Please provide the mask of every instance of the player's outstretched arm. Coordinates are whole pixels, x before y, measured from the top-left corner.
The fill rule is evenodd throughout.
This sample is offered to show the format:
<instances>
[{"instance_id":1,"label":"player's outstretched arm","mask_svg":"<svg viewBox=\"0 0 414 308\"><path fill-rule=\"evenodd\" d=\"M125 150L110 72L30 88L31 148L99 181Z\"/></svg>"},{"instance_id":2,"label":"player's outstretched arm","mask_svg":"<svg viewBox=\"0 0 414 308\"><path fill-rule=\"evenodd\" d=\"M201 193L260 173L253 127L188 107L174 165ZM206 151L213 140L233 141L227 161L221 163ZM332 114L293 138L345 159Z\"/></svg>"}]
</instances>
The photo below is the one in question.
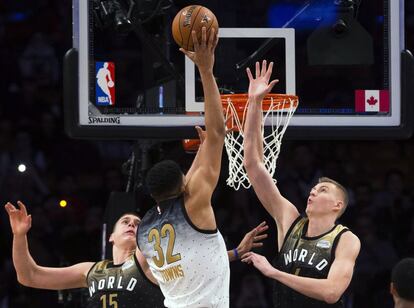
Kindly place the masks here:
<instances>
[{"instance_id":1,"label":"player's outstretched arm","mask_svg":"<svg viewBox=\"0 0 414 308\"><path fill-rule=\"evenodd\" d=\"M258 269L266 276L276 280L302 294L309 297L332 304L338 301L348 287L352 278L355 262L360 250L360 242L358 238L350 232L346 232L341 237L335 253L335 259L330 268L327 279L321 279L302 277L277 270L269 263L265 257L251 252L246 253L242 261L253 265Z\"/></svg>"},{"instance_id":2,"label":"player's outstretched arm","mask_svg":"<svg viewBox=\"0 0 414 308\"><path fill-rule=\"evenodd\" d=\"M94 263L90 262L80 263L69 267L55 268L38 266L30 254L28 246L27 234L31 227L32 218L27 213L26 207L22 202L18 201L18 208L9 202L5 205L5 209L8 213L11 227L13 234L13 244L12 253L13 263L16 270L18 280L21 284L29 287L54 290L59 290L75 288L86 287L86 275Z\"/></svg>"},{"instance_id":3,"label":"player's outstretched arm","mask_svg":"<svg viewBox=\"0 0 414 308\"><path fill-rule=\"evenodd\" d=\"M206 132L200 126L196 126L195 128L198 134L200 140L200 144L198 150L190 168L186 174L185 176L186 184L189 182L195 170L197 170L200 166L200 154L199 156L200 151L202 148L204 141L206 137Z\"/></svg>"},{"instance_id":4,"label":"player's outstretched arm","mask_svg":"<svg viewBox=\"0 0 414 308\"><path fill-rule=\"evenodd\" d=\"M255 78L248 67L247 73L249 80L249 88L248 92L249 98L247 115L244 134L244 164L250 181L259 199L271 216L275 219L277 224L280 244L289 227L299 215L297 208L281 195L271 176L265 167L263 160L263 148L262 125L263 118L262 103L265 95L269 93L278 80L269 81L272 73L273 65L272 61L267 68L267 63L265 59L262 64L256 61L256 67Z\"/></svg>"},{"instance_id":5,"label":"player's outstretched arm","mask_svg":"<svg viewBox=\"0 0 414 308\"><path fill-rule=\"evenodd\" d=\"M228 251L228 256L230 262L237 260L244 257L245 253L250 252L254 248L261 247L264 245L261 241L268 237L267 233L263 233L269 228L265 221L264 221L247 233L245 235L239 245L234 249Z\"/></svg>"},{"instance_id":6,"label":"player's outstretched arm","mask_svg":"<svg viewBox=\"0 0 414 308\"><path fill-rule=\"evenodd\" d=\"M217 84L213 74L214 58L214 52L218 42L218 37L215 29L211 29L208 39L206 29L204 26L202 29L202 39L199 43L195 32L192 33L192 38L194 42L194 52L179 49L183 52L197 65L202 81L205 100L205 139L197 154L197 168L191 168L191 177L187 182L187 188L190 194L194 192L202 195L201 200L207 200L208 202L197 202L198 206L209 205L211 195L217 183L220 171L221 163L221 157L224 143L225 131L224 118L222 109L221 100ZM202 181L203 185L199 186Z\"/></svg>"}]
</instances>

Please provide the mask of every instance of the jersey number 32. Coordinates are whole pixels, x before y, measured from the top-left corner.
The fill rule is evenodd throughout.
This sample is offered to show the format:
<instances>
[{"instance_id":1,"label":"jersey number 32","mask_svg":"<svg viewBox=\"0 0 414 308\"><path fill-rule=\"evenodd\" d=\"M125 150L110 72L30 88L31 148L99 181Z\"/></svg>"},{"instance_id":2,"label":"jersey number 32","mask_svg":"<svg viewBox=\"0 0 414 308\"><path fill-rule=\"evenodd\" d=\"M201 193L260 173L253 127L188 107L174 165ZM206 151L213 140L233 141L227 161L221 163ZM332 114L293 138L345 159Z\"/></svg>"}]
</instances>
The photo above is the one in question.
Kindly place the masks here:
<instances>
[{"instance_id":1,"label":"jersey number 32","mask_svg":"<svg viewBox=\"0 0 414 308\"><path fill-rule=\"evenodd\" d=\"M175 262L181 260L181 253L173 254L175 241L175 231L174 227L170 224L164 224L161 229L161 231L155 228L151 229L149 233L148 238L149 243L154 242L154 249L157 253L159 255L152 258L157 267L162 267L165 263L170 264ZM165 239L163 238L168 238L168 242L167 249L165 255L161 245L161 239Z\"/></svg>"}]
</instances>

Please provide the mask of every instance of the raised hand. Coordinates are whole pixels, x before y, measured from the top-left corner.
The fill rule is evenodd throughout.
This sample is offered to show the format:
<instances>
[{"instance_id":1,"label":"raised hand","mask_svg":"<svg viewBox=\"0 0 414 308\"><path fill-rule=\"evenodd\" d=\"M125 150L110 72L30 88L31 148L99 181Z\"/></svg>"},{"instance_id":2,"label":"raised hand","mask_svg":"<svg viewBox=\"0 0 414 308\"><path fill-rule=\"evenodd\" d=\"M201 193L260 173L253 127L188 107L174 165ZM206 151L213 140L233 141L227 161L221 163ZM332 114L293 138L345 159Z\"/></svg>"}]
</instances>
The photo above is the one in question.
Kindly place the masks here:
<instances>
[{"instance_id":1,"label":"raised hand","mask_svg":"<svg viewBox=\"0 0 414 308\"><path fill-rule=\"evenodd\" d=\"M243 258L244 254L250 251L254 248L263 246L262 240L266 238L267 238L267 233L262 234L269 228L265 221L264 221L245 235L244 237L237 248L239 255Z\"/></svg>"},{"instance_id":2,"label":"raised hand","mask_svg":"<svg viewBox=\"0 0 414 308\"><path fill-rule=\"evenodd\" d=\"M244 255L244 256L241 261L246 263L248 264L252 264L261 272L266 276L270 276L272 272L276 270L268 261L264 256L257 254L253 252L249 252Z\"/></svg>"},{"instance_id":3,"label":"raised hand","mask_svg":"<svg viewBox=\"0 0 414 308\"><path fill-rule=\"evenodd\" d=\"M9 202L5 205L5 209L7 212L9 216L10 224L14 235L26 235L29 230L31 227L32 220L31 215L28 215L27 212L25 205L22 202L18 201L17 203L19 207L19 209L16 208L13 204Z\"/></svg>"},{"instance_id":4,"label":"raised hand","mask_svg":"<svg viewBox=\"0 0 414 308\"><path fill-rule=\"evenodd\" d=\"M256 67L255 78L253 78L252 71L248 68L246 69L249 80L249 88L248 90L249 100L252 100L256 102L261 102L267 93L268 95L274 86L280 80L274 80L269 83L270 78L272 73L273 66L273 62L270 63L269 67L267 67L267 61L263 59L262 65L258 62L256 62Z\"/></svg>"},{"instance_id":5,"label":"raised hand","mask_svg":"<svg viewBox=\"0 0 414 308\"><path fill-rule=\"evenodd\" d=\"M190 58L197 66L201 72L212 72L214 64L214 52L218 42L218 36L216 32L216 29L212 28L210 32L209 38L207 40L207 32L206 27L202 27L202 35L201 42L199 42L195 31L192 31L192 37L194 44L194 52L189 51L182 48L179 50Z\"/></svg>"}]
</instances>

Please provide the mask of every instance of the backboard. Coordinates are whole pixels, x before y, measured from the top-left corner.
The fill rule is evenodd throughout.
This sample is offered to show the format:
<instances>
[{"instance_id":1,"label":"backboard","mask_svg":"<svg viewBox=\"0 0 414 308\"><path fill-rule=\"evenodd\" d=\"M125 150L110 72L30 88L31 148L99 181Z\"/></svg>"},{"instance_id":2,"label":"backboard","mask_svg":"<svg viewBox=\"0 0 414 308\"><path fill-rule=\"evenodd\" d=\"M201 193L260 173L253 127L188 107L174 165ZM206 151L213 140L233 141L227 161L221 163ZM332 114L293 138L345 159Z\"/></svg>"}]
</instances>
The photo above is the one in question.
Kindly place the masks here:
<instances>
[{"instance_id":1,"label":"backboard","mask_svg":"<svg viewBox=\"0 0 414 308\"><path fill-rule=\"evenodd\" d=\"M402 138L411 136L413 112L407 98L413 95L413 59L410 53L404 50L404 2L387 0L355 1L346 0L292 1L282 0L259 4L231 0L224 2L206 1L200 4L207 6L216 14L220 25L220 41L216 51L215 75L222 94L245 93L249 85L244 68L253 66L255 61L265 59L276 62L273 77L281 80L273 92L299 95L300 104L290 123L286 137L305 139L328 138L332 139L391 138ZM146 16L145 9L138 0L127 1L123 0L112 1L107 15L101 9L109 4L107 0L73 0L73 48L67 55L65 61L65 124L67 132L73 137L123 139L150 138L187 138L196 136L194 125L203 125L203 96L199 75L191 61L186 59L172 40L170 26L175 13L183 7L169 7ZM116 26L123 14L132 22L126 29ZM158 9L165 0L151 1ZM135 9L129 10L128 3L135 3Z\"/></svg>"}]
</instances>

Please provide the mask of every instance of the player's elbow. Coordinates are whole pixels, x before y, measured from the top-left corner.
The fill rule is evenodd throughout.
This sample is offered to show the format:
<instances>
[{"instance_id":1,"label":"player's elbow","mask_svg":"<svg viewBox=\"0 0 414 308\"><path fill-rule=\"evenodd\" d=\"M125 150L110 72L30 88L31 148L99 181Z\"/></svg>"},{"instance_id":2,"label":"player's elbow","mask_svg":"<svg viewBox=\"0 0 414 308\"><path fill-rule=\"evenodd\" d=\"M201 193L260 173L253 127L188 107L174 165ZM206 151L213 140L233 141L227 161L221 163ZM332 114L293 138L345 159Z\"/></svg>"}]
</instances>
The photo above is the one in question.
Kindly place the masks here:
<instances>
[{"instance_id":1,"label":"player's elbow","mask_svg":"<svg viewBox=\"0 0 414 308\"><path fill-rule=\"evenodd\" d=\"M329 304L333 304L337 303L340 299L342 294L336 290L332 288L328 288L325 293L324 296L324 301Z\"/></svg>"},{"instance_id":2,"label":"player's elbow","mask_svg":"<svg viewBox=\"0 0 414 308\"><path fill-rule=\"evenodd\" d=\"M36 278L36 274L35 270L25 268L27 269L22 270L18 270L16 271L17 277L18 282L22 285L28 287L36 288L37 286L36 282L37 282Z\"/></svg>"},{"instance_id":3,"label":"player's elbow","mask_svg":"<svg viewBox=\"0 0 414 308\"><path fill-rule=\"evenodd\" d=\"M26 287L33 287L33 283L32 282L27 276L28 275L21 275L17 274L17 281L22 285Z\"/></svg>"}]
</instances>

